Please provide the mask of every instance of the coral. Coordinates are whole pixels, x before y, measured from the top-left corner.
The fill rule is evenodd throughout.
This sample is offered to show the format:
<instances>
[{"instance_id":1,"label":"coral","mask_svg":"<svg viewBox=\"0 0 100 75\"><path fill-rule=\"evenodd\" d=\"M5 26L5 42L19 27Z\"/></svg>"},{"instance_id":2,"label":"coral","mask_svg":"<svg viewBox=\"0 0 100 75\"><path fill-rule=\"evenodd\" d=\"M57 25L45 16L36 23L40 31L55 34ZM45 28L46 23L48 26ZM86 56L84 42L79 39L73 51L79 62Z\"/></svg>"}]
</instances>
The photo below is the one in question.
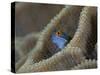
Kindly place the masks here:
<instances>
[{"instance_id":1,"label":"coral","mask_svg":"<svg viewBox=\"0 0 100 75\"><path fill-rule=\"evenodd\" d=\"M96 53L96 51L93 57L92 53L96 50L95 45L97 43L96 38L97 38L96 29L96 9L95 7L91 7L87 6L85 7L79 6L81 7L73 6L66 6L52 19L51 19L50 23L48 23L46 27L39 33L39 35L32 34L27 36L26 38L22 40L23 42L21 46L19 47L20 51L25 52L23 55L23 56L16 64L16 72L18 73L29 72L33 72L50 71L65 70L78 69L95 68L97 67L97 61L95 57ZM52 32L56 27L65 17L67 18L66 21L67 23L63 26L65 26L64 29L71 37L73 37L67 45L60 51L56 53L55 54L51 53L51 49L48 48L51 46L50 36L52 33ZM36 38L35 42L34 43L34 38ZM40 37L34 37L34 35ZM73 26L73 25L75 25L74 29ZM73 32L70 30L74 30ZM34 46L32 45L35 44ZM89 54L90 52L90 56Z\"/></svg>"},{"instance_id":2,"label":"coral","mask_svg":"<svg viewBox=\"0 0 100 75\"><path fill-rule=\"evenodd\" d=\"M97 68L97 62L94 58L94 60L88 59L90 60L86 60L80 64L79 64L73 68L72 67L73 70L78 69L86 69Z\"/></svg>"}]
</instances>

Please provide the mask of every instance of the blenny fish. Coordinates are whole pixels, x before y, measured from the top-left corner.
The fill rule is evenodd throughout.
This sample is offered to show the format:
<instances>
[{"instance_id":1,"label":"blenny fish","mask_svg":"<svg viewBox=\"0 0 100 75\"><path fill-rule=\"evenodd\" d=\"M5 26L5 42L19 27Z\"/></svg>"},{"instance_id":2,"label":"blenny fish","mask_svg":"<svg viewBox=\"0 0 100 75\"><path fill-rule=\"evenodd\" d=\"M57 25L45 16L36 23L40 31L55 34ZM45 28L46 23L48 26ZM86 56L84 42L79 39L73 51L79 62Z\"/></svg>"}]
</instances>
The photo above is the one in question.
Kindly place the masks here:
<instances>
[{"instance_id":1,"label":"blenny fish","mask_svg":"<svg viewBox=\"0 0 100 75\"><path fill-rule=\"evenodd\" d=\"M52 34L51 35L51 41L53 45L52 44L52 49L51 50L55 53L59 51L65 47L67 45L71 38L65 31L64 33L64 29L63 31L61 27L57 28L59 29L54 30Z\"/></svg>"}]
</instances>

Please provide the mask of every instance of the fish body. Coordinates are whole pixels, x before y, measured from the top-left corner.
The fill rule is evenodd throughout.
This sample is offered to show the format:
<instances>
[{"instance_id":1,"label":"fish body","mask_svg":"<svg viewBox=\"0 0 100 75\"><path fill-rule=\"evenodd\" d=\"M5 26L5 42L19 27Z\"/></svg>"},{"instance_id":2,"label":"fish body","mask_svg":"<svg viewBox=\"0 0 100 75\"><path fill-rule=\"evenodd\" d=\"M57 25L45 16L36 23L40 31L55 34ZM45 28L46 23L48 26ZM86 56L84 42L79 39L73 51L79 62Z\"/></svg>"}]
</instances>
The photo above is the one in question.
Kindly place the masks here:
<instances>
[{"instance_id":1,"label":"fish body","mask_svg":"<svg viewBox=\"0 0 100 75\"><path fill-rule=\"evenodd\" d=\"M51 40L54 45L56 45L57 48L62 49L66 46L64 45L68 45L67 44L69 40L68 41L69 38L67 34L63 32L55 32L57 33L53 33L51 37Z\"/></svg>"}]
</instances>

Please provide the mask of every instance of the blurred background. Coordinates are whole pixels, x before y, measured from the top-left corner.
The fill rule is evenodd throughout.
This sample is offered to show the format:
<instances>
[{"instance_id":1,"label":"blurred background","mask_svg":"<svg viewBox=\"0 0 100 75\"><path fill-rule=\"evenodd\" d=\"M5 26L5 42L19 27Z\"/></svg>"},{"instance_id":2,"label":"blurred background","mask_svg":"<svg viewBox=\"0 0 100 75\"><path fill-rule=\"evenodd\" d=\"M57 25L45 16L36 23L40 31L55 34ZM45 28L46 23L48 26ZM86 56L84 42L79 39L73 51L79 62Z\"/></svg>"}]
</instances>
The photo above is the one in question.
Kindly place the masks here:
<instances>
[{"instance_id":1,"label":"blurred background","mask_svg":"<svg viewBox=\"0 0 100 75\"><path fill-rule=\"evenodd\" d=\"M40 32L50 21L58 12L59 14L59 11L65 6L63 5L48 4L45 4L41 3L43 4L37 3L31 3L19 2L21 3L17 2L16 4L15 13L15 22L16 34L17 38L19 36L24 36L28 34L28 33L35 32Z\"/></svg>"}]
</instances>

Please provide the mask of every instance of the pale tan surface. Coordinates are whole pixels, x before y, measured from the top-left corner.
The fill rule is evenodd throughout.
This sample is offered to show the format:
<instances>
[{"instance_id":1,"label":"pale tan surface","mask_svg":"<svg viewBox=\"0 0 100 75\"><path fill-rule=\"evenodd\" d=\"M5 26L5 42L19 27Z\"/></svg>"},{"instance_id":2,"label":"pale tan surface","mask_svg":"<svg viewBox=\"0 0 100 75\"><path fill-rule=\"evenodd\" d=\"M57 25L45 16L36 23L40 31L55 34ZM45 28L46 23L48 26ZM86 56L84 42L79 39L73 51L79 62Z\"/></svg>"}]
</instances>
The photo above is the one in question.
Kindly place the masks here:
<instances>
[{"instance_id":1,"label":"pale tan surface","mask_svg":"<svg viewBox=\"0 0 100 75\"><path fill-rule=\"evenodd\" d=\"M49 10L45 11L45 13L48 13L48 16L39 20L37 19L35 20L40 21L44 20L44 24L40 22L34 24L34 20L31 16L28 17L30 18L24 18L22 17L23 20L17 16L16 17L19 23L16 25L21 25L22 22L24 27L24 24L26 28L23 30L27 32L22 33L18 33L18 31L16 35L20 38L17 38L16 50L20 56L16 63L16 68L17 72L22 72L47 71L62 70L73 69L75 66L78 69L82 68L78 66L77 65L85 62L89 59L87 62L86 66L84 66L82 65L83 70L85 68L95 68L97 67L96 60L96 56L95 57L89 52L93 52L96 51L95 46L97 39L96 26L97 28L96 21L96 8L91 7L87 7L83 8L84 7L78 7L66 6L65 8L61 9L63 6L61 8L57 7L53 9L51 9L56 11L53 13L53 11L51 12L50 13ZM64 31L68 33L71 37L73 37L69 44L60 52L57 53L51 57L45 59L44 55L48 55L48 53L50 41L48 41L49 37L52 32L52 31L58 23L59 22L64 24ZM22 12L22 8L19 8L21 7L25 8L25 9L31 6L26 4L26 8L22 6L24 5L19 5L18 10L16 8L17 15L19 15L18 11ZM44 13L36 13L41 16L38 17L45 15ZM35 13L29 11L30 9L28 9L28 10L29 15ZM39 6L34 7L38 10L34 12L36 12L40 10L36 8L40 8ZM31 17L33 20L33 21L30 22ZM94 65L88 65L88 63L90 63ZM53 14L52 13L54 14L52 16L49 14ZM49 17L51 16L51 18L49 18L47 17ZM94 54L95 56L96 54L96 53ZM59 10L60 12L57 11ZM58 14L57 16L55 15ZM24 19L29 19L27 20ZM30 26L32 25L33 27ZM46 6L45 8L47 8ZM34 8L30 8L32 9ZM89 58L87 59L85 58ZM93 59L93 63L92 62ZM50 20L51 19L51 22ZM30 24L27 24L28 23ZM31 28L28 28L29 27ZM18 41L19 40L21 41ZM44 6L42 8L43 8Z\"/></svg>"}]
</instances>

